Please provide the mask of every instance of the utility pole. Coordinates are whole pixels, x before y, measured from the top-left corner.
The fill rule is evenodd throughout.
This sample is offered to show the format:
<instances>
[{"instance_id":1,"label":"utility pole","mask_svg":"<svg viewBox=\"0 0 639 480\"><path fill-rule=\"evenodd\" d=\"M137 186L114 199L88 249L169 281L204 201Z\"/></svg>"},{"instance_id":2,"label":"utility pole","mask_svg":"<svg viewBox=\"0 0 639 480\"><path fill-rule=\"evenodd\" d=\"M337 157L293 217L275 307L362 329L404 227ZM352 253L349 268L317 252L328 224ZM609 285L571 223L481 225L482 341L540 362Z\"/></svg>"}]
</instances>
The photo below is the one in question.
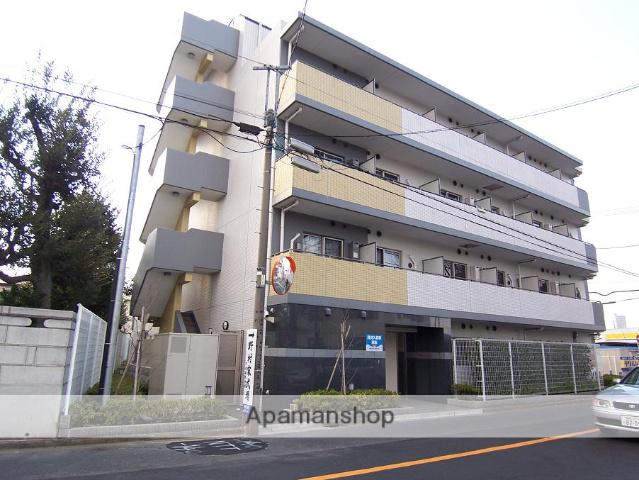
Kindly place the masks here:
<instances>
[{"instance_id":1,"label":"utility pole","mask_svg":"<svg viewBox=\"0 0 639 480\"><path fill-rule=\"evenodd\" d=\"M112 298L109 308L109 315L102 360L99 391L104 404L110 395L114 364L115 351L114 347L119 324L122 297L122 293L124 285L131 227L137 184L145 127L139 124L136 145L134 149L133 162L123 236L117 261L116 274L116 279L113 283Z\"/></svg>"},{"instance_id":2,"label":"utility pole","mask_svg":"<svg viewBox=\"0 0 639 480\"><path fill-rule=\"evenodd\" d=\"M277 111L269 108L270 72L276 72L275 97L274 106L278 106L279 78L282 72L289 70L290 66L263 65L252 67L255 71L267 71L265 102L264 123L266 135L264 143L265 151L263 165L263 172L260 229L260 239L258 249L258 260L257 271L265 278L263 288L256 290L255 302L256 322L261 333L260 372L259 384L260 406L262 402L264 380L266 322L269 284L268 280L271 264L273 209L273 187L275 158L273 154L274 140L277 124Z\"/></svg>"}]
</instances>

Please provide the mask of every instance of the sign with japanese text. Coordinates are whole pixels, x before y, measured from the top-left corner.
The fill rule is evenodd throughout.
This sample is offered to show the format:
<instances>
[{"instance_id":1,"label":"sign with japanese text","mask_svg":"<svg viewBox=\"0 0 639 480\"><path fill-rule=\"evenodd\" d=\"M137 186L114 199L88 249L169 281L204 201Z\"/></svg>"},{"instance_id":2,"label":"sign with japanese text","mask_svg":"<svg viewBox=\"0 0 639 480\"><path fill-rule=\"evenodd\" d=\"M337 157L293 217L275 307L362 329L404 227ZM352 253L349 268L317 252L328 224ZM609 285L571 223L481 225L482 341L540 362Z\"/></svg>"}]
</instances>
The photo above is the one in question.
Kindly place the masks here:
<instances>
[{"instance_id":1,"label":"sign with japanese text","mask_svg":"<svg viewBox=\"0 0 639 480\"><path fill-rule=\"evenodd\" d=\"M255 374L255 369L257 345L257 329L248 329L245 333L244 358L243 366L242 389L242 405L253 405L253 394Z\"/></svg>"},{"instance_id":2,"label":"sign with japanese text","mask_svg":"<svg viewBox=\"0 0 639 480\"><path fill-rule=\"evenodd\" d=\"M365 343L366 351L383 351L384 339L383 334L366 334Z\"/></svg>"}]
</instances>

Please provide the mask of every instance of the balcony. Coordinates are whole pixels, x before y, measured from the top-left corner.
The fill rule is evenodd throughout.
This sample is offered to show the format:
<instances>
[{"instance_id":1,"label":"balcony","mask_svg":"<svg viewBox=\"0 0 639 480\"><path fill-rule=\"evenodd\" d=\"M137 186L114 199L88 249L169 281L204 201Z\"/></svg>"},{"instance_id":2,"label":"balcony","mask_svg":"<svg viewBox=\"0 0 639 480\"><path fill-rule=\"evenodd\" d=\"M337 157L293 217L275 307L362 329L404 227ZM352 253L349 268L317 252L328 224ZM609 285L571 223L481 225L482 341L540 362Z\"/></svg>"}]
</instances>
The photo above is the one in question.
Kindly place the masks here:
<instances>
[{"instance_id":1,"label":"balcony","mask_svg":"<svg viewBox=\"0 0 639 480\"><path fill-rule=\"evenodd\" d=\"M169 149L164 151L158 160L152 179L155 194L140 238L142 242L146 241L151 232L157 228L174 229L186 202L191 195L197 194L201 200L218 201L226 195L227 191L229 163L228 159L201 152L191 154Z\"/></svg>"},{"instance_id":2,"label":"balcony","mask_svg":"<svg viewBox=\"0 0 639 480\"><path fill-rule=\"evenodd\" d=\"M603 330L603 312L600 304L557 295L548 295L530 291L485 283L452 279L439 275L321 256L308 253L292 252L296 267L293 283L287 295L279 296L271 289L269 300L270 304L283 303L303 303L359 309L454 318L463 318L488 321L529 325L565 327L590 331Z\"/></svg>"},{"instance_id":3,"label":"balcony","mask_svg":"<svg viewBox=\"0 0 639 480\"><path fill-rule=\"evenodd\" d=\"M214 70L226 72L231 68L237 59L239 43L239 31L233 28L213 20L207 21L185 12L176 35L178 40L166 77L163 93L167 91L169 82L177 76L193 79L198 75L204 76L209 71Z\"/></svg>"},{"instance_id":4,"label":"balcony","mask_svg":"<svg viewBox=\"0 0 639 480\"><path fill-rule=\"evenodd\" d=\"M453 130L449 130L437 123L398 105L298 61L294 64L290 77L282 92L280 113L283 120L296 113L293 123L329 136L344 135L354 135L349 141L370 150L420 165L427 163L438 171L450 172L456 175L467 175L469 185L494 185L496 180L501 193L506 197L519 198L531 192L536 198L528 200L533 208L543 210L549 200L567 211L566 215L578 222L590 213L586 192L559 178L557 173L543 171L474 139ZM379 136L370 138L371 132L392 137ZM369 138L357 138L357 135L369 135ZM298 112L300 105L305 107Z\"/></svg>"},{"instance_id":5,"label":"balcony","mask_svg":"<svg viewBox=\"0 0 639 480\"><path fill-rule=\"evenodd\" d=\"M180 232L159 228L150 233L147 239L142 258L133 281L132 310L133 314L140 315L142 305L151 316L161 316L180 274L189 273L212 274L220 271L222 263L223 237L222 233L213 232L191 229L185 232Z\"/></svg>"},{"instance_id":6,"label":"balcony","mask_svg":"<svg viewBox=\"0 0 639 480\"><path fill-rule=\"evenodd\" d=\"M166 148L174 148L185 151L194 131L193 127L199 125L201 120L205 120L208 128L218 130L226 130L233 119L234 99L234 92L212 83L200 83L178 76L173 78L157 107L158 113L164 118L171 121L166 123L163 128L154 153L150 170L152 174L159 156Z\"/></svg>"},{"instance_id":7,"label":"balcony","mask_svg":"<svg viewBox=\"0 0 639 480\"><path fill-rule=\"evenodd\" d=\"M532 256L572 266L587 274L598 271L594 246L577 239L473 206L447 199L437 194L385 180L361 170L336 166L336 170L322 168L319 173L312 173L291 164L292 155L277 161L274 188L274 205L285 206L295 199L300 200L295 211L373 229L380 226L375 221L393 222L395 230L400 226L414 229L407 235L416 235L425 240L449 244L452 237L464 240L458 243L470 242L497 247L503 254L509 251L518 253L520 258L511 258L516 262L529 260ZM389 230L388 224L379 229Z\"/></svg>"}]
</instances>

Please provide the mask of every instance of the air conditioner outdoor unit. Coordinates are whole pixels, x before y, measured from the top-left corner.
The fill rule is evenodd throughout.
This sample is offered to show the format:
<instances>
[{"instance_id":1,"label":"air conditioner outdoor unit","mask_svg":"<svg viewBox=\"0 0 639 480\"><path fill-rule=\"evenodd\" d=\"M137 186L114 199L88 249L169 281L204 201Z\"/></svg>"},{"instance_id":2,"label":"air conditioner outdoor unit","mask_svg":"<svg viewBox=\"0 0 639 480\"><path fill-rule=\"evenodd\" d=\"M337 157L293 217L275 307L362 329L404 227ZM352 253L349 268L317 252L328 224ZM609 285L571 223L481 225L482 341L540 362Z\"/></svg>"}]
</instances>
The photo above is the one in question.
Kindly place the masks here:
<instances>
[{"instance_id":1,"label":"air conditioner outdoor unit","mask_svg":"<svg viewBox=\"0 0 639 480\"><path fill-rule=\"evenodd\" d=\"M351 258L358 260L360 259L360 243L358 242L352 242L352 245Z\"/></svg>"},{"instance_id":2,"label":"air conditioner outdoor unit","mask_svg":"<svg viewBox=\"0 0 639 480\"><path fill-rule=\"evenodd\" d=\"M311 154L315 154L315 149L313 146L295 138L291 138L289 144L290 148L297 151L304 153Z\"/></svg>"},{"instance_id":3,"label":"air conditioner outdoor unit","mask_svg":"<svg viewBox=\"0 0 639 480\"><path fill-rule=\"evenodd\" d=\"M481 281L481 267L477 266L475 266L472 268L473 276L473 280L478 282Z\"/></svg>"}]
</instances>

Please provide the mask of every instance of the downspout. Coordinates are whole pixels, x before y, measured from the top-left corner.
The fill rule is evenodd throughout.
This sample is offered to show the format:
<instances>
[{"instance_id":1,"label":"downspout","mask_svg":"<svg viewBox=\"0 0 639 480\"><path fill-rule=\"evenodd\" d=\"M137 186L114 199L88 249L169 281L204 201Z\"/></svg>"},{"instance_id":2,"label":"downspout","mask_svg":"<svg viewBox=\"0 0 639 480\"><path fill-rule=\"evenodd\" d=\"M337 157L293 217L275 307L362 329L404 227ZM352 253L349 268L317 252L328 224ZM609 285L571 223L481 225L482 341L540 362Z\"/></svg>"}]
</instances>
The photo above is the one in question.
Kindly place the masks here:
<instances>
[{"instance_id":1,"label":"downspout","mask_svg":"<svg viewBox=\"0 0 639 480\"><path fill-rule=\"evenodd\" d=\"M290 249L291 251L294 250L294 244L297 239L301 236L301 233L298 233L291 239L290 244Z\"/></svg>"},{"instance_id":2,"label":"downspout","mask_svg":"<svg viewBox=\"0 0 639 480\"><path fill-rule=\"evenodd\" d=\"M295 200L293 203L281 209L280 230L280 239L279 252L283 252L284 248L285 221L286 212L299 204L299 200Z\"/></svg>"},{"instance_id":3,"label":"downspout","mask_svg":"<svg viewBox=\"0 0 639 480\"><path fill-rule=\"evenodd\" d=\"M285 145L288 140L289 142L289 122L297 115L302 111L302 107L298 107L296 111L290 116L285 120L284 127L284 139Z\"/></svg>"}]
</instances>

